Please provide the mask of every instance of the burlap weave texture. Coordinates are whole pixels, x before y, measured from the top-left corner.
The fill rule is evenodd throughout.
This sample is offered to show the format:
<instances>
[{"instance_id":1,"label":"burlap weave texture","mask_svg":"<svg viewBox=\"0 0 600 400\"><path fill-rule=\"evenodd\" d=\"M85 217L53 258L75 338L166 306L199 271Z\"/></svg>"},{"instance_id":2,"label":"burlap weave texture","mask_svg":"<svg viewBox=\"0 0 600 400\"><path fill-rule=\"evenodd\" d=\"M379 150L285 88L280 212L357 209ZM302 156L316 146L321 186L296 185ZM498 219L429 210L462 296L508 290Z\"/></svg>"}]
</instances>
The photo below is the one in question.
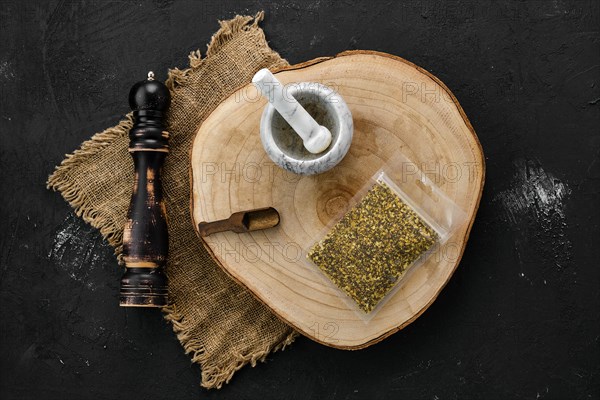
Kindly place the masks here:
<instances>
[{"instance_id":1,"label":"burlap weave texture","mask_svg":"<svg viewBox=\"0 0 600 400\"><path fill-rule=\"evenodd\" d=\"M164 309L166 319L170 321L186 353L190 353L194 362L200 363L202 371L202 387L219 388L230 379L237 370L248 363L254 364L263 359L271 352L284 347L295 339L296 333L278 319L249 293L231 280L212 259L196 237L190 213L189 151L195 134L202 122L218 104L237 88L251 81L253 74L261 68L275 68L287 65L286 61L270 48L258 23L264 15L260 13L254 17L238 16L231 20L221 22L221 27L211 40L204 59L197 50L190 55L190 67L184 70L172 69L166 83L171 91L172 101L168 116L168 130L170 134L170 152L163 168L163 186L169 224L170 252L167 267L169 282L169 306ZM68 155L48 180L48 186L58 191L74 208L78 216L98 229L113 247L119 260L122 250L122 234L132 189L133 175L133 162L127 149L129 144L128 131L132 124L131 114L117 125L95 135L72 154Z\"/></svg>"}]
</instances>

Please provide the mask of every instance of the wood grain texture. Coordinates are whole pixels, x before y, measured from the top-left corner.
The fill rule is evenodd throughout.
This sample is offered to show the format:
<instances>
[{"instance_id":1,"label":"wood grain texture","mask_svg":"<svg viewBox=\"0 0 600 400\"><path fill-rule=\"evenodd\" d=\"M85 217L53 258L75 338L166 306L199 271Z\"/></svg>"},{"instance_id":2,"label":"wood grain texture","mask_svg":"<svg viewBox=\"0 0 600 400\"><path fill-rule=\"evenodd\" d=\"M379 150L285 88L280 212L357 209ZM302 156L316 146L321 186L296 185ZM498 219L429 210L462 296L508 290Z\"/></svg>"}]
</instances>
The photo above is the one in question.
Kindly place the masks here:
<instances>
[{"instance_id":1,"label":"wood grain texture","mask_svg":"<svg viewBox=\"0 0 600 400\"><path fill-rule=\"evenodd\" d=\"M598 82L600 2L589 0L557 2L542 8L539 1L381 2L357 0L350 3L326 0L298 8L298 2L267 2L223 0L216 2L93 2L4 0L2 6L1 82L3 186L2 196L1 278L4 309L1 321L5 334L0 341L3 377L1 399L48 398L115 398L115 381L121 398L232 399L246 398L277 399L305 394L315 398L524 398L537 397L564 399L600 398L600 347L597 342L599 298L598 253L589 238L600 236L598 139L600 86ZM288 350L274 354L258 368L246 368L221 390L209 393L198 386L200 368L183 352L162 314L142 309L116 310L120 274L113 250L95 229L74 215L61 196L44 189L46 179L59 161L90 135L116 123L128 110L124 97L132 83L152 69L163 79L169 66L187 67L187 52L204 46L218 27L217 19L228 19L245 7L253 13L264 7L266 16L263 27L270 44L293 63L354 48L376 48L401 55L437 74L456 94L475 128L486 154L486 186L463 260L436 302L415 323L384 341L359 352L336 351L300 337ZM540 195L551 194L555 178L571 192L568 196L529 207L509 210L503 200L524 192L535 199L539 173L552 175ZM140 364L152 375L152 384L129 384L140 379ZM561 211L547 214L539 206Z\"/></svg>"},{"instance_id":2,"label":"wood grain texture","mask_svg":"<svg viewBox=\"0 0 600 400\"><path fill-rule=\"evenodd\" d=\"M339 166L321 175L304 177L288 174L272 164L264 152L258 133L260 118L265 102L251 85L243 87L218 106L199 129L192 148L193 215L196 222L222 219L239 210L272 206L280 212L282 221L279 226L270 230L239 235L233 232L217 233L204 241L215 258L232 277L247 288L284 320L312 339L330 346L347 349L363 348L383 339L414 320L433 302L456 268L465 245L480 199L484 177L484 164L482 150L473 129L456 99L439 80L405 60L387 54L363 51L350 51L329 59L322 58L287 68L276 75L284 83L315 81L334 87L346 100L353 114L356 133L349 153ZM442 257L432 257L409 277L401 288L367 325L343 299L324 275L305 261L303 251L310 247L333 217L346 207L352 196L399 150L417 164L440 166L436 181L443 189L470 216L470 220L441 250ZM449 180L443 169L449 165L458 166L462 178Z\"/></svg>"},{"instance_id":3,"label":"wood grain texture","mask_svg":"<svg viewBox=\"0 0 600 400\"><path fill-rule=\"evenodd\" d=\"M123 234L123 254L126 270L121 280L120 297L120 305L124 307L162 307L167 305L167 277L164 271L168 257L169 239L166 212L161 175L161 171L165 158L169 151L169 133L164 130L164 114L171 102L170 92L164 84L154 79L154 72L148 72L148 78L133 85L129 94L129 102L133 113L134 123L129 132L130 143L129 150L134 162L134 184Z\"/></svg>"}]
</instances>

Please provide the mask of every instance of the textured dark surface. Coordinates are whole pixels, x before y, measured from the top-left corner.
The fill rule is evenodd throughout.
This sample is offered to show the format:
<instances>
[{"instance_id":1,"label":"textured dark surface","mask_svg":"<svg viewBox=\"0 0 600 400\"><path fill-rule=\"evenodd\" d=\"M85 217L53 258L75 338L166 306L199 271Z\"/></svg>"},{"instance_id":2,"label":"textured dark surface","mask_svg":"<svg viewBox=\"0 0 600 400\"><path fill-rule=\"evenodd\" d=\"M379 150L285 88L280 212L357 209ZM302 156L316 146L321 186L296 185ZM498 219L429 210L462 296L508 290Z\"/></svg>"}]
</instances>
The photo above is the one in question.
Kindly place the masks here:
<instances>
[{"instance_id":1,"label":"textured dark surface","mask_svg":"<svg viewBox=\"0 0 600 400\"><path fill-rule=\"evenodd\" d=\"M101 1L4 1L0 1L0 120L1 212L0 298L3 305L0 323L0 399L146 399L239 398L346 399L412 398L435 399L583 399L600 397L600 275L598 268L600 162L600 7L597 1L413 1L384 3L328 0L263 5L256 1ZM127 310L117 307L120 272L111 249L96 231L75 217L60 196L45 189L45 180L56 164L92 134L116 123L127 111L128 88L152 69L164 80L168 66L185 66L190 50L204 49L219 20L265 8L264 28L272 46L292 63L349 49L373 49L400 55L434 73L454 91L477 131L487 158L487 179L481 205L464 257L454 276L433 306L409 327L369 349L352 352L331 349L301 338L285 352L273 355L255 368L244 368L224 390L208 392L199 388L199 366L191 365L167 323L156 310Z\"/></svg>"}]
</instances>

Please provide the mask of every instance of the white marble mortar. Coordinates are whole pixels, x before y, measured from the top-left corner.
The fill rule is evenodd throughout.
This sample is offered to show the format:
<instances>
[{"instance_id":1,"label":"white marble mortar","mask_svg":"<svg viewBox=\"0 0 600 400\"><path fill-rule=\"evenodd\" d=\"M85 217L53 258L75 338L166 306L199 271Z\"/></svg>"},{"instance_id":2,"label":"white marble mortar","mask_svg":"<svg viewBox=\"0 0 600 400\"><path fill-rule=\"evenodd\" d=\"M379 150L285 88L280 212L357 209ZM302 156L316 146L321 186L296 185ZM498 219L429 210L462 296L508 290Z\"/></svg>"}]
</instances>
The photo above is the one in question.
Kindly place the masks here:
<instances>
[{"instance_id":1,"label":"white marble mortar","mask_svg":"<svg viewBox=\"0 0 600 400\"><path fill-rule=\"evenodd\" d=\"M264 108L260 124L260 133L263 146L270 159L282 168L300 175L311 175L324 172L332 168L342 160L349 149L353 134L353 122L351 112L342 97L336 92L327 86L313 82L302 82L286 85L284 91L284 97L296 99L319 124L328 128L332 135L331 144L322 153L314 154L305 149L302 138L295 133L291 127L270 103Z\"/></svg>"}]
</instances>

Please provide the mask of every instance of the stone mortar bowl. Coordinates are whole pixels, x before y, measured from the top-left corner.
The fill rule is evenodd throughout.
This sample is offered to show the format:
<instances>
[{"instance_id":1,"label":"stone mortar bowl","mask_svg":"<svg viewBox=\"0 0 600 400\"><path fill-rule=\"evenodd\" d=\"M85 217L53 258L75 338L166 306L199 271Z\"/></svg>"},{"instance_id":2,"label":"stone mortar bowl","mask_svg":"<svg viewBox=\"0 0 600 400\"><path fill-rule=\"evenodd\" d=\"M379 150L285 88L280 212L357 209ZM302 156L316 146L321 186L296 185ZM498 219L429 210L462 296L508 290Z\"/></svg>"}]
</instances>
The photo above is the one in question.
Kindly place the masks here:
<instances>
[{"instance_id":1,"label":"stone mortar bowl","mask_svg":"<svg viewBox=\"0 0 600 400\"><path fill-rule=\"evenodd\" d=\"M353 122L351 113L346 103L340 95L332 89L324 85L313 82L302 82L285 85L284 98L294 97L318 123L328 128L332 135L332 142L326 150L318 154L314 154L305 149L301 138L275 109L269 102L265 108L262 115L260 125L260 133L263 146L271 160L284 169L302 175L310 175L322 173L332 168L342 160L349 149L353 135Z\"/></svg>"}]
</instances>

